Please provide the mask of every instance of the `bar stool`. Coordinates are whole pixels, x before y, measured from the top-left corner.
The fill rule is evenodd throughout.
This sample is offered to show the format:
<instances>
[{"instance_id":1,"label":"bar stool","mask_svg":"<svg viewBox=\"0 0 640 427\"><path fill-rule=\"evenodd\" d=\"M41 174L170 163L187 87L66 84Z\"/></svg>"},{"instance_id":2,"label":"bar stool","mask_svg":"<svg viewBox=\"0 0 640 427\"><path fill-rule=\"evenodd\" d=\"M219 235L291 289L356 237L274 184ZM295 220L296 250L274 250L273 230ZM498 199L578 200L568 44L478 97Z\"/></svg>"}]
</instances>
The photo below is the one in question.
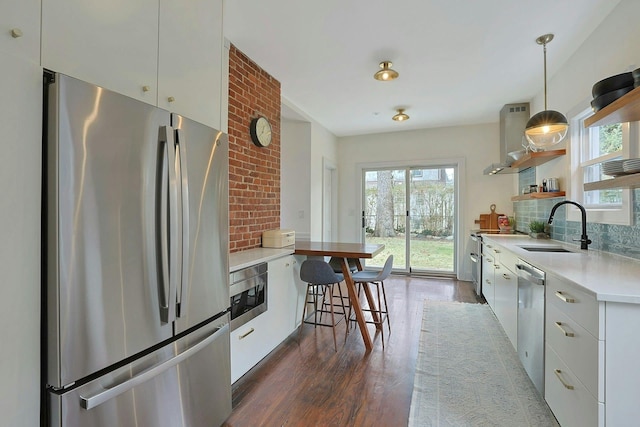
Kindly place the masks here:
<instances>
[{"instance_id":1,"label":"bar stool","mask_svg":"<svg viewBox=\"0 0 640 427\"><path fill-rule=\"evenodd\" d=\"M337 344L335 328L338 323L344 319L347 325L347 308L344 304L344 298L340 287L340 283L344 278L343 274L335 273L330 265L323 260L307 259L302 264L300 270L300 278L307 283L307 291L302 316L302 320L298 334L299 341L304 323L311 324L315 326L327 326L332 327L334 344L334 347L337 352ZM313 304L314 309L313 316L313 320L307 320L306 317L311 317L311 314L307 315L307 308L308 304ZM322 315L329 312L331 316L331 323L322 323ZM343 310L336 312L334 309L334 298L339 299L340 303L336 305ZM339 295L334 296L334 287L338 289ZM336 322L336 314L339 315Z\"/></svg>"},{"instance_id":2,"label":"bar stool","mask_svg":"<svg viewBox=\"0 0 640 427\"><path fill-rule=\"evenodd\" d=\"M337 257L331 257L329 261L329 265L332 267L334 272L338 273L342 273L341 260L341 258ZM358 269L356 262L356 258L347 258L349 268L352 274L353 273L359 270Z\"/></svg>"},{"instance_id":3,"label":"bar stool","mask_svg":"<svg viewBox=\"0 0 640 427\"><path fill-rule=\"evenodd\" d=\"M384 287L384 282L390 274L393 266L393 255L389 255L381 271L368 271L366 270L358 271L351 276L358 287L357 291L359 297L362 286L375 285L377 296L377 310L371 310L371 307L361 310L371 313L372 318L365 322L377 325L381 325L380 329L383 349L384 347L384 339L383 324L386 319L389 331L391 333L390 324L386 295ZM351 308L349 311L349 320L355 321L351 318ZM380 293L382 289L382 300ZM378 319L374 320L377 314Z\"/></svg>"}]
</instances>

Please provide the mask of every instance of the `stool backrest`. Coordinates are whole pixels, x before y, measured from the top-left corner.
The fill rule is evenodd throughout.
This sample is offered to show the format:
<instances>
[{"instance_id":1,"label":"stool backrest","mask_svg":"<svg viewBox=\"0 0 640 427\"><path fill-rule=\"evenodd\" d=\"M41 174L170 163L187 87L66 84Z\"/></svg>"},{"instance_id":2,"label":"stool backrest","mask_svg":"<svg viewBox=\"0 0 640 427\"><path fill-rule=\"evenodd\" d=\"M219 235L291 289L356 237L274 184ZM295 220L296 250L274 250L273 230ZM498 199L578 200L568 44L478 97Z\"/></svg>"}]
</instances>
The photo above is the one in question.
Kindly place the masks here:
<instances>
[{"instance_id":1,"label":"stool backrest","mask_svg":"<svg viewBox=\"0 0 640 427\"><path fill-rule=\"evenodd\" d=\"M384 281L390 275L393 265L393 255L389 255L389 256L385 262L384 266L381 272L378 277L378 281Z\"/></svg>"},{"instance_id":2,"label":"stool backrest","mask_svg":"<svg viewBox=\"0 0 640 427\"><path fill-rule=\"evenodd\" d=\"M337 283L341 282L344 278L342 274L335 273L330 265L326 262L322 260L307 259L302 264L300 270L300 277L302 281L313 284L323 285Z\"/></svg>"}]
</instances>

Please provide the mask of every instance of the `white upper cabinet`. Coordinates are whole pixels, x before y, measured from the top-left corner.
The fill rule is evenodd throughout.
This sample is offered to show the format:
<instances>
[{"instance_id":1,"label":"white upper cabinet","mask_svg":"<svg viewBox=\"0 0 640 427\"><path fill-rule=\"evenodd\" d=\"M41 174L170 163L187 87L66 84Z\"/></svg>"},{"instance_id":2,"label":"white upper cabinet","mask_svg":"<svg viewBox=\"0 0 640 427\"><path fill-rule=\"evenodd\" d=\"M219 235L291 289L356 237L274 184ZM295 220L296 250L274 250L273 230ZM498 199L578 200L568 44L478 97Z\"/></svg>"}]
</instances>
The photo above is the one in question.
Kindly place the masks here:
<instances>
[{"instance_id":1,"label":"white upper cabinet","mask_svg":"<svg viewBox=\"0 0 640 427\"><path fill-rule=\"evenodd\" d=\"M104 87L185 116L218 129L222 127L221 112L223 77L223 57L222 0L193 0L186 2L179 0L99 0L42 0L42 63L43 67Z\"/></svg>"},{"instance_id":2,"label":"white upper cabinet","mask_svg":"<svg viewBox=\"0 0 640 427\"><path fill-rule=\"evenodd\" d=\"M157 96L158 0L42 0L42 66L141 100L152 104L156 103Z\"/></svg>"},{"instance_id":3,"label":"white upper cabinet","mask_svg":"<svg viewBox=\"0 0 640 427\"><path fill-rule=\"evenodd\" d=\"M185 116L218 129L222 127L221 118L223 43L222 0L193 0L186 2L179 0L160 0L160 19L158 77L158 106Z\"/></svg>"},{"instance_id":4,"label":"white upper cabinet","mask_svg":"<svg viewBox=\"0 0 640 427\"><path fill-rule=\"evenodd\" d=\"M0 51L22 57L34 63L39 64L40 60L40 0L0 0Z\"/></svg>"}]
</instances>

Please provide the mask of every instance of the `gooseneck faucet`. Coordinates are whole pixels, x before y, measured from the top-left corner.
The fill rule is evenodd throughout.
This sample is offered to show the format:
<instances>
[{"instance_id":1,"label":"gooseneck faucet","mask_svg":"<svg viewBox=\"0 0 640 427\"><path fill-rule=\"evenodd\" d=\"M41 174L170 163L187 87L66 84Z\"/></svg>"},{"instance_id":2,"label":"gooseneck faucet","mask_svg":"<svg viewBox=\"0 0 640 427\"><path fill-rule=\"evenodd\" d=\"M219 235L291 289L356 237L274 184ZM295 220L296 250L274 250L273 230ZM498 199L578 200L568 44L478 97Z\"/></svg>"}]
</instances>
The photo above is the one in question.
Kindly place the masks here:
<instances>
[{"instance_id":1,"label":"gooseneck faucet","mask_svg":"<svg viewBox=\"0 0 640 427\"><path fill-rule=\"evenodd\" d=\"M589 244L593 242L588 238L586 230L586 223L587 225L586 216L586 211L584 207L578 203L569 200L565 200L558 203L554 205L552 209L548 220L548 224L552 223L553 219L556 209L562 205L566 204L570 204L574 205L579 208L581 212L582 231L581 240L580 238L581 245L581 249L587 250Z\"/></svg>"}]
</instances>

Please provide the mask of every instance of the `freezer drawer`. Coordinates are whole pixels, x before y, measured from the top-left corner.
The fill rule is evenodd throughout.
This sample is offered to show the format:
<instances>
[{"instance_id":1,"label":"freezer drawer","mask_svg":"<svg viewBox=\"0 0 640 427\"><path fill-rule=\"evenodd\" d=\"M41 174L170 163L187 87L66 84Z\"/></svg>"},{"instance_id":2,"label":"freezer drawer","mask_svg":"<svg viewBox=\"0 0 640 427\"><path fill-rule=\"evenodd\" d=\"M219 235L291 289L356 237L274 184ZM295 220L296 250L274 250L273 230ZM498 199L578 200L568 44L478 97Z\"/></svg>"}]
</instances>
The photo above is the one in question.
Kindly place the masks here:
<instances>
[{"instance_id":1,"label":"freezer drawer","mask_svg":"<svg viewBox=\"0 0 640 427\"><path fill-rule=\"evenodd\" d=\"M179 340L129 364L70 391L61 394L49 393L50 417L52 426L68 427L85 426L103 427L120 426L208 427L221 425L231 412L231 392L228 313L223 318L209 324Z\"/></svg>"}]
</instances>

